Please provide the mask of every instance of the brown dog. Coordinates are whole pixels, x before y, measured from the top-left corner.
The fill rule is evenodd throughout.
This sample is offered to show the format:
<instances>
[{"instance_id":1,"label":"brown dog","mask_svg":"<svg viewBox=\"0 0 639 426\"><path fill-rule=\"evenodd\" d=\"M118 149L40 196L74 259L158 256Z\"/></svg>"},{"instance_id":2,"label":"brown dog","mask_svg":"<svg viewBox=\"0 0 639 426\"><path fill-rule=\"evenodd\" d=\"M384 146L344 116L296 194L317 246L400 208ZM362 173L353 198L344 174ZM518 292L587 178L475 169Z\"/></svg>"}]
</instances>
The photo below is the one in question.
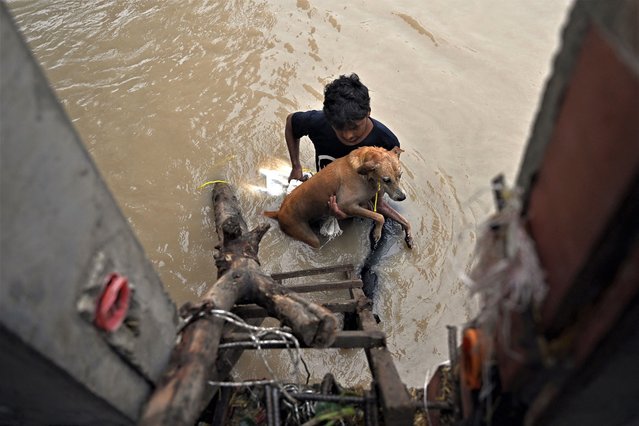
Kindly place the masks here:
<instances>
[{"instance_id":1,"label":"brown dog","mask_svg":"<svg viewBox=\"0 0 639 426\"><path fill-rule=\"evenodd\" d=\"M328 201L332 196L336 196L337 207L347 216L357 216L373 219L376 223L373 235L376 243L380 238L385 216L399 222L405 231L405 242L412 249L411 227L408 221L382 199L385 192L392 200L403 201L406 197L399 187L399 181L402 173L398 155L403 151L397 146L391 151L377 147L362 147L353 151L347 156L337 159L321 170L311 178L293 190L284 200L279 211L265 211L264 215L277 220L283 232L316 248L320 247L320 240L310 226L309 222L329 215ZM377 199L377 212L370 210L371 202Z\"/></svg>"}]
</instances>

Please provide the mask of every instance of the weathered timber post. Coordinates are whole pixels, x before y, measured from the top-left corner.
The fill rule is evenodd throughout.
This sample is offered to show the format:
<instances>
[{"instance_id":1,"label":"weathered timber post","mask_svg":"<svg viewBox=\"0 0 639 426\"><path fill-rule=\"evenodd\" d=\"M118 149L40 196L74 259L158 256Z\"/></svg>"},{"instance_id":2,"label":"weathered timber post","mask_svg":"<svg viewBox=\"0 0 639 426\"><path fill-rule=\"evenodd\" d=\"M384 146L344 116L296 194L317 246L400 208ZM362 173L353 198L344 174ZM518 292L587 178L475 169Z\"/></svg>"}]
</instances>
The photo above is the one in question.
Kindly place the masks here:
<instances>
[{"instance_id":1,"label":"weathered timber post","mask_svg":"<svg viewBox=\"0 0 639 426\"><path fill-rule=\"evenodd\" d=\"M308 345L320 347L329 346L335 339L337 321L333 314L324 307L310 302L287 290L262 271L257 255L260 241L270 226L264 223L249 232L240 211L238 202L228 184L216 183L213 188L213 201L216 229L220 240L215 257L218 270L218 280L199 302L199 306L229 311L236 302L255 303L266 309L268 313L292 328L294 334ZM152 395L141 417L140 425L193 425L207 402L205 398L207 382L214 375L219 345L224 325L222 319L205 316L183 328L180 342L175 347L172 358L163 380Z\"/></svg>"}]
</instances>

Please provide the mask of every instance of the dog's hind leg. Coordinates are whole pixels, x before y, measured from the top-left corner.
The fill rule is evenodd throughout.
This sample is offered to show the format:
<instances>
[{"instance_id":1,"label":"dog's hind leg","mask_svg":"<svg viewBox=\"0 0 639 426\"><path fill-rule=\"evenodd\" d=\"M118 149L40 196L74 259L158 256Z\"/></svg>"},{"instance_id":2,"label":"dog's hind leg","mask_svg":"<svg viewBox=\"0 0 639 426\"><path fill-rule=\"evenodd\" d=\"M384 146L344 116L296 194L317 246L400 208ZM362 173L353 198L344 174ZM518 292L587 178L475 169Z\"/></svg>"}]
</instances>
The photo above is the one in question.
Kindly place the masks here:
<instances>
[{"instance_id":1,"label":"dog's hind leg","mask_svg":"<svg viewBox=\"0 0 639 426\"><path fill-rule=\"evenodd\" d=\"M320 248L320 242L319 238L315 233L307 222L289 222L291 223L283 222L280 217L280 227L282 231L291 237L298 240L303 242L315 248Z\"/></svg>"}]
</instances>

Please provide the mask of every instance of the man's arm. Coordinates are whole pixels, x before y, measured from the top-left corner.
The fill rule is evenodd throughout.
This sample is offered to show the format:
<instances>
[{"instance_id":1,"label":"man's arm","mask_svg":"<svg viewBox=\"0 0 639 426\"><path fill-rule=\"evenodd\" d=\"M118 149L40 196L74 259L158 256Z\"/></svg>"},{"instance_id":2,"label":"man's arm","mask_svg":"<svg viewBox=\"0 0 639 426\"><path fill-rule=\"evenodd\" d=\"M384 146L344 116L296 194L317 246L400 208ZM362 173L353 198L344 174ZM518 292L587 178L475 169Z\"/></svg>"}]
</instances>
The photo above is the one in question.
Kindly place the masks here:
<instances>
[{"instance_id":1,"label":"man's arm","mask_svg":"<svg viewBox=\"0 0 639 426\"><path fill-rule=\"evenodd\" d=\"M292 115L294 114L289 114L286 119L285 130L285 138L287 145L291 162L292 168L291 172L288 178L289 182L293 179L302 180L303 175L300 160L299 150L300 146L300 139L294 137L293 133L292 124Z\"/></svg>"}]
</instances>

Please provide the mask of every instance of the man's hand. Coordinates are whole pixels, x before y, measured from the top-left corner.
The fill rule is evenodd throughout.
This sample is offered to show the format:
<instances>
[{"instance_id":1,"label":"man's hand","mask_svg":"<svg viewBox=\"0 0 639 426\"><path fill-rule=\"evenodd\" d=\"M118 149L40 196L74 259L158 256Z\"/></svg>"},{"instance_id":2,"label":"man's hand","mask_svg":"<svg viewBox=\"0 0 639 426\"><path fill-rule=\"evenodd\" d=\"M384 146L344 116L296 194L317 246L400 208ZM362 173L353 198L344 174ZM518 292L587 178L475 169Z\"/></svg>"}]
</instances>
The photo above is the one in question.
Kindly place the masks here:
<instances>
[{"instance_id":1,"label":"man's hand","mask_svg":"<svg viewBox=\"0 0 639 426\"><path fill-rule=\"evenodd\" d=\"M348 218L349 216L342 211L339 207L336 200L336 195L331 195L328 202L329 212L331 215L336 217L337 219L342 220Z\"/></svg>"},{"instance_id":2,"label":"man's hand","mask_svg":"<svg viewBox=\"0 0 639 426\"><path fill-rule=\"evenodd\" d=\"M294 138L292 126L292 114L289 114L286 119L285 130L285 138L291 161L292 169L288 179L289 182L294 179L302 181L307 180L303 178L303 172L299 157L300 138Z\"/></svg>"},{"instance_id":3,"label":"man's hand","mask_svg":"<svg viewBox=\"0 0 639 426\"><path fill-rule=\"evenodd\" d=\"M303 172L301 167L293 167L289 176L288 180L289 182L294 179L302 181L306 180L303 175Z\"/></svg>"}]
</instances>

